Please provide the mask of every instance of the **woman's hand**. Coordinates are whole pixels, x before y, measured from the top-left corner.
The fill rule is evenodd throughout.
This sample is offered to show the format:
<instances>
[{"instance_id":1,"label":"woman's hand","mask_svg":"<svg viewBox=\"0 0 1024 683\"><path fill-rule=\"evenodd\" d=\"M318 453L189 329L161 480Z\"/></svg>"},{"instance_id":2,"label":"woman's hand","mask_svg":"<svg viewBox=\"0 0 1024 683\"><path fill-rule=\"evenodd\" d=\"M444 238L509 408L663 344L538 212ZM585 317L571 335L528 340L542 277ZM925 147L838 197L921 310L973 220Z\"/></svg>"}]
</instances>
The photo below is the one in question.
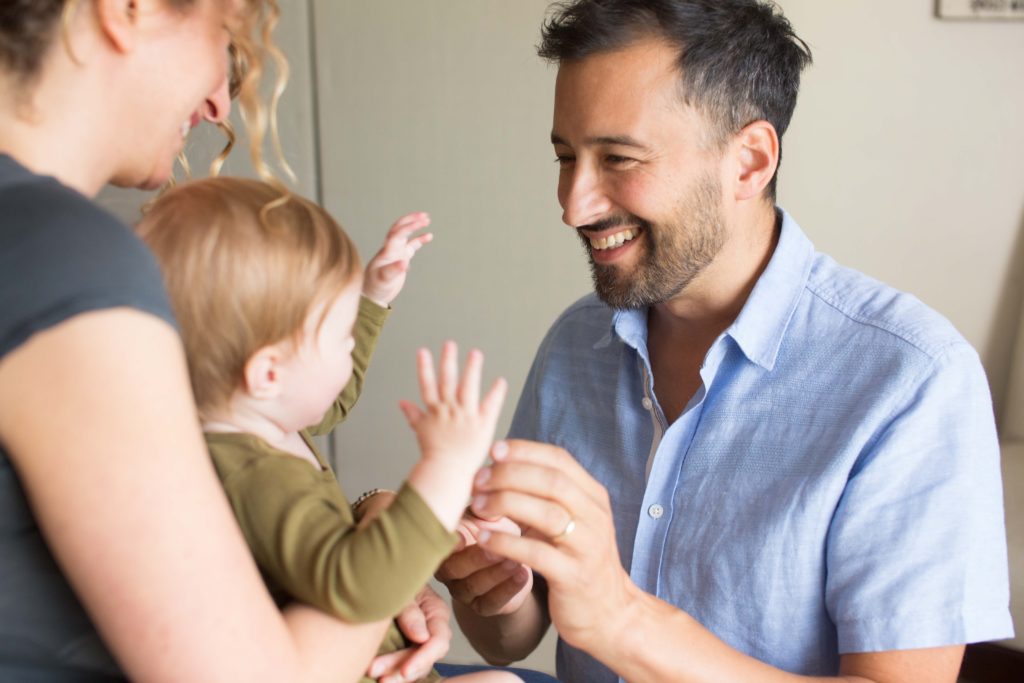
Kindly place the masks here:
<instances>
[{"instance_id":1,"label":"woman's hand","mask_svg":"<svg viewBox=\"0 0 1024 683\"><path fill-rule=\"evenodd\" d=\"M408 683L425 677L435 663L448 653L451 641L450 609L443 599L429 587L425 586L416 597L414 602L402 611L395 620L404 637L416 645L376 657L371 663L367 673L369 677L379 679L380 683Z\"/></svg>"}]
</instances>

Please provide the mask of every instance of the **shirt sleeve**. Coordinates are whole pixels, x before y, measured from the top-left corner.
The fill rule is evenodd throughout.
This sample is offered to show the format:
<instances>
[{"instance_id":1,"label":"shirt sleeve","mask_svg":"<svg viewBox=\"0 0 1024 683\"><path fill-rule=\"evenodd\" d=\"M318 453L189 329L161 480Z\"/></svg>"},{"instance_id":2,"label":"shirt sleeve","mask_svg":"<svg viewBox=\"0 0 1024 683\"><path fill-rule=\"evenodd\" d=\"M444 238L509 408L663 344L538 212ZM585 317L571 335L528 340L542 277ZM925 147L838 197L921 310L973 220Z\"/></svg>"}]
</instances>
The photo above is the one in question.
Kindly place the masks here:
<instances>
[{"instance_id":1,"label":"shirt sleeve","mask_svg":"<svg viewBox=\"0 0 1024 683\"><path fill-rule=\"evenodd\" d=\"M352 354L353 362L352 377L319 424L308 429L310 433L318 436L326 433L345 420L361 394L367 372L377 341L385 323L390 314L390 309L381 307L365 297L361 297L354 331L355 347Z\"/></svg>"},{"instance_id":2,"label":"shirt sleeve","mask_svg":"<svg viewBox=\"0 0 1024 683\"><path fill-rule=\"evenodd\" d=\"M15 349L34 335L79 314L101 309L127 307L155 315L174 326L174 318L155 259L138 237L115 218L76 193L52 181L39 180L7 189L0 197L4 215L0 230L0 357Z\"/></svg>"},{"instance_id":3,"label":"shirt sleeve","mask_svg":"<svg viewBox=\"0 0 1024 683\"><path fill-rule=\"evenodd\" d=\"M393 617L413 599L454 546L458 536L447 531L413 488L403 485L390 507L363 528L356 528L351 511L335 482L315 478L315 471L305 461L272 455L235 473L223 483L257 563L274 583L296 599L351 622L367 622Z\"/></svg>"},{"instance_id":4,"label":"shirt sleeve","mask_svg":"<svg viewBox=\"0 0 1024 683\"><path fill-rule=\"evenodd\" d=\"M948 347L905 391L906 396L855 465L836 509L826 545L828 569L826 604L837 630L840 653L932 647L1002 638L1012 634L1009 612L1008 574L998 446L989 391L983 370L974 350L964 343Z\"/></svg>"}]
</instances>

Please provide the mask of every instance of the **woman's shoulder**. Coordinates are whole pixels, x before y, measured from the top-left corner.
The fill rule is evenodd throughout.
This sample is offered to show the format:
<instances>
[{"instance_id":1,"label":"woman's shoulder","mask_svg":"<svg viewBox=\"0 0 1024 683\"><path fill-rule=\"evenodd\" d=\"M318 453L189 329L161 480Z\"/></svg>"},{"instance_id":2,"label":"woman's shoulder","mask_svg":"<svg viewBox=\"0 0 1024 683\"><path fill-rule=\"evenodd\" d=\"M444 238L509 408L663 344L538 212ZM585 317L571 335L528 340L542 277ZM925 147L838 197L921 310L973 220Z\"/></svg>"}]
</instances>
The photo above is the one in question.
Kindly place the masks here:
<instances>
[{"instance_id":1,"label":"woman's shoulder","mask_svg":"<svg viewBox=\"0 0 1024 683\"><path fill-rule=\"evenodd\" d=\"M50 178L0 169L0 302L0 357L38 332L77 314L105 308L128 307L151 313L175 324L155 259L143 243L126 225L84 196Z\"/></svg>"}]
</instances>

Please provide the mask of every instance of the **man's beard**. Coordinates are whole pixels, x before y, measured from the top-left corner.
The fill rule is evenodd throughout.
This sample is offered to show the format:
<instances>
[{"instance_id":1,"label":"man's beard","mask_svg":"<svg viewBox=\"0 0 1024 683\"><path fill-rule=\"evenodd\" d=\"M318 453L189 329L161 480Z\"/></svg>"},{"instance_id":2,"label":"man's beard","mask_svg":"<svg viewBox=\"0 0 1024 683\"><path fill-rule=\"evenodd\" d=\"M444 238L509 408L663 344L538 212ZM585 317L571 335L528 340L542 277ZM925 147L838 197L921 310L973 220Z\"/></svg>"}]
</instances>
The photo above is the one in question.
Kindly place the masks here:
<instances>
[{"instance_id":1,"label":"man's beard","mask_svg":"<svg viewBox=\"0 0 1024 683\"><path fill-rule=\"evenodd\" d=\"M595 290L601 300L615 309L640 309L670 300L680 293L712 262L723 246L726 237L721 212L720 183L709 175L700 179L691 195L680 203L674 223L656 226L635 216L614 216L588 228L601 230L620 225L639 225L644 240L637 264L628 272L618 266L594 263L589 241L584 233L580 232L590 260Z\"/></svg>"}]
</instances>

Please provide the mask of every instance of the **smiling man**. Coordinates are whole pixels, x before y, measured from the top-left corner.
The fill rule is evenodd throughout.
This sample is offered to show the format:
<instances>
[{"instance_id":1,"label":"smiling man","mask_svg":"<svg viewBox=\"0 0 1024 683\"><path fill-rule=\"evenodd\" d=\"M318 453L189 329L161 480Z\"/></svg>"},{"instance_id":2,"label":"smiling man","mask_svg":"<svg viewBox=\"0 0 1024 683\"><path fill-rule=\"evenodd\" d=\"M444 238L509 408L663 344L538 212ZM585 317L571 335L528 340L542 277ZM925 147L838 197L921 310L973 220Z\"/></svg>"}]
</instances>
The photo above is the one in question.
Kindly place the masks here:
<instances>
[{"instance_id":1,"label":"smiling man","mask_svg":"<svg viewBox=\"0 0 1024 683\"><path fill-rule=\"evenodd\" d=\"M453 594L459 622L482 654L494 661L516 660L534 648L551 620L559 631L558 678L573 683L664 681L789 681L801 675L861 682L955 681L964 644L1012 634L996 434L987 383L977 354L947 321L918 301L818 254L792 217L774 204L781 140L794 110L801 71L810 61L809 51L775 7L755 0L580 0L559 6L544 27L540 55L558 64L552 140L560 165L558 195L566 225L578 232L591 262L596 293L574 304L557 320L539 349L512 425L513 441L495 447L496 465L480 474L473 510L483 517L507 516L531 531L522 536L483 529L478 543L452 556L438 572Z\"/></svg>"}]
</instances>

